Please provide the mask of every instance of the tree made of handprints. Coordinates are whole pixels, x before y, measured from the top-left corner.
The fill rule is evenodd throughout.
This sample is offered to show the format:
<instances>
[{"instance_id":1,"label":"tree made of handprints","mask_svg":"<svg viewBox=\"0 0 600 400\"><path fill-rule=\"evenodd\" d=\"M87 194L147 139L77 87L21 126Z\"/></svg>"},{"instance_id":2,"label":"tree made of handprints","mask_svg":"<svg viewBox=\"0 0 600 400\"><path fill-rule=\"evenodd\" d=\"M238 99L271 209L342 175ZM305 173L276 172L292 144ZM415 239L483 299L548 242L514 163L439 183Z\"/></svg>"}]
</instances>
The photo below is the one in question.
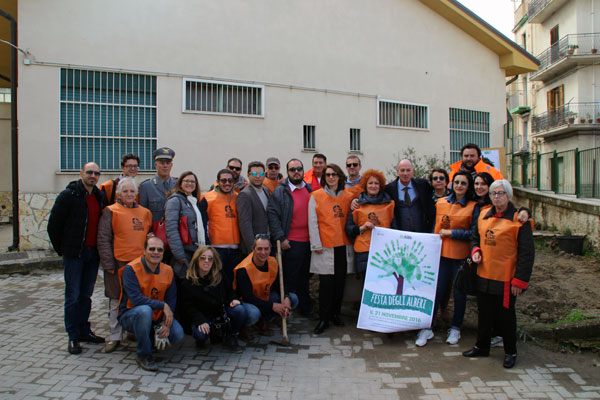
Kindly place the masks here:
<instances>
[{"instance_id":1,"label":"tree made of handprints","mask_svg":"<svg viewBox=\"0 0 600 400\"><path fill-rule=\"evenodd\" d=\"M372 259L371 265L385 272L378 277L383 278L390 276L394 276L397 281L396 295L402 295L403 291L404 279L409 283L415 280L420 281L431 286L434 281L434 274L430 270L432 266L421 265L427 255L422 255L424 248L423 243L414 241L411 247L405 244L401 246L399 240L395 239L385 245L385 249L381 252L376 252Z\"/></svg>"}]
</instances>

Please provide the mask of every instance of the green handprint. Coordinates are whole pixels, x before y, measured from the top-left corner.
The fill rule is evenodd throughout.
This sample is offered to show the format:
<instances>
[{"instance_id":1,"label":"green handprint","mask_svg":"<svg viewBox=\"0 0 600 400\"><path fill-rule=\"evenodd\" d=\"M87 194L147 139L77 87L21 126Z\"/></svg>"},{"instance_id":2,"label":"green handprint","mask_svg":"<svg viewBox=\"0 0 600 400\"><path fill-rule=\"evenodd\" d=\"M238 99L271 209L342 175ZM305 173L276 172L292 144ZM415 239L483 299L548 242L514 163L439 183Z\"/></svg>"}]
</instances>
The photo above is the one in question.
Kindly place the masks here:
<instances>
[{"instance_id":1,"label":"green handprint","mask_svg":"<svg viewBox=\"0 0 600 400\"><path fill-rule=\"evenodd\" d=\"M424 248L423 243L414 241L410 247L406 244L401 246L399 239L395 239L385 245L384 249L381 253L377 252L372 257L371 265L384 271L378 278L384 278L392 275L397 281L397 286L396 295L401 295L403 292L404 279L409 283L414 280L423 281L427 284L431 285L433 281L430 271L422 271L432 268L429 266L420 266L427 255L422 255Z\"/></svg>"}]
</instances>

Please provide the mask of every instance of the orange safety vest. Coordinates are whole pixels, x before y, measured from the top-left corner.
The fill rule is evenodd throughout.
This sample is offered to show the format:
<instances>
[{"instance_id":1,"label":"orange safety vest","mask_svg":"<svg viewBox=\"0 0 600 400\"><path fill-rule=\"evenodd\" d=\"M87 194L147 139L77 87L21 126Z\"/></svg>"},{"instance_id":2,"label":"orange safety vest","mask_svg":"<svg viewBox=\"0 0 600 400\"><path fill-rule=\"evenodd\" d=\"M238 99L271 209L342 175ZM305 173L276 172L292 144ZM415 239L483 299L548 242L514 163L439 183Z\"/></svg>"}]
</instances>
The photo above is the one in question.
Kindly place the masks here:
<instances>
[{"instance_id":1,"label":"orange safety vest","mask_svg":"<svg viewBox=\"0 0 600 400\"><path fill-rule=\"evenodd\" d=\"M252 260L254 253L252 252L239 264L234 269L233 289L237 291L237 271L240 269L245 269L252 285L252 291L254 296L268 302L271 288L277 276L278 270L278 265L276 259L270 255L267 260L268 271L264 272L257 269Z\"/></svg>"},{"instance_id":2,"label":"orange safety vest","mask_svg":"<svg viewBox=\"0 0 600 400\"><path fill-rule=\"evenodd\" d=\"M344 245L349 245L351 242L346 235L345 228L346 219L349 213L352 196L350 192L344 190L338 196L334 197L326 193L322 188L311 193L317 203L315 209L317 216L319 228L319 234L322 245L326 248L332 248Z\"/></svg>"},{"instance_id":3,"label":"orange safety vest","mask_svg":"<svg viewBox=\"0 0 600 400\"><path fill-rule=\"evenodd\" d=\"M519 230L522 225L517 219L518 212L515 212L512 220L501 218L491 217L484 219L485 214L481 214L478 221L478 229L480 236L480 247L482 255L482 260L477 269L477 274L483 278L505 282L509 282L515 275L518 252L518 236Z\"/></svg>"},{"instance_id":4,"label":"orange safety vest","mask_svg":"<svg viewBox=\"0 0 600 400\"><path fill-rule=\"evenodd\" d=\"M268 178L265 178L263 182L263 186L264 186L270 191L271 195L279 183L285 179L286 178L282 178L279 180L272 180Z\"/></svg>"},{"instance_id":5,"label":"orange safety vest","mask_svg":"<svg viewBox=\"0 0 600 400\"><path fill-rule=\"evenodd\" d=\"M489 173L495 180L505 179L504 178L501 172L492 166L483 162L483 159L479 159L481 160L476 164L474 168L476 173L485 172ZM449 175L449 184L453 181L454 174L460 170L462 165L462 160L454 163L450 165L451 171Z\"/></svg>"},{"instance_id":6,"label":"orange safety vest","mask_svg":"<svg viewBox=\"0 0 600 400\"><path fill-rule=\"evenodd\" d=\"M315 191L321 188L319 180L314 174L314 169L309 169L311 170L306 171L304 175L304 180L307 184L311 185L311 191Z\"/></svg>"},{"instance_id":7,"label":"orange safety vest","mask_svg":"<svg viewBox=\"0 0 600 400\"><path fill-rule=\"evenodd\" d=\"M474 208L477 203L474 201L468 201L464 207L459 203L449 203L446 198L440 198L436 203L436 221L434 233L438 234L443 229L469 229L472 222L472 216ZM470 243L467 241L453 239L449 237L442 237L442 243L441 256L447 258L460 260L468 257L470 252Z\"/></svg>"},{"instance_id":8,"label":"orange safety vest","mask_svg":"<svg viewBox=\"0 0 600 400\"><path fill-rule=\"evenodd\" d=\"M113 246L114 254L114 258L119 261L128 262L143 255L144 251L143 247L146 237L152 226L152 214L148 209L140 206L133 208L128 208L119 203L116 203L107 207L112 213Z\"/></svg>"},{"instance_id":9,"label":"orange safety vest","mask_svg":"<svg viewBox=\"0 0 600 400\"><path fill-rule=\"evenodd\" d=\"M173 272L170 266L161 262L157 268L159 268L159 274L148 273L145 269L141 260L143 257L138 257L127 265L131 266L137 278L142 295L153 300L165 301L165 295L167 290L171 285L173 281ZM159 310L153 309L153 321L157 321L162 317L163 313L162 309ZM122 279L124 268L120 268L118 273L122 288L123 288ZM126 305L127 309L130 309L134 307L129 298ZM124 288L122 291L119 303L121 303Z\"/></svg>"},{"instance_id":10,"label":"orange safety vest","mask_svg":"<svg viewBox=\"0 0 600 400\"><path fill-rule=\"evenodd\" d=\"M209 237L212 245L221 245L240 244L240 239L236 201L237 193L225 194L215 191L211 191L203 195L207 202L208 224Z\"/></svg>"},{"instance_id":11,"label":"orange safety vest","mask_svg":"<svg viewBox=\"0 0 600 400\"><path fill-rule=\"evenodd\" d=\"M376 227L390 228L394 215L394 202L392 201L382 204L361 204L359 208L353 211L353 221L357 226L361 226L365 223L371 221ZM356 237L354 244L354 250L357 252L365 252L369 251L372 232L371 230L367 230Z\"/></svg>"}]
</instances>

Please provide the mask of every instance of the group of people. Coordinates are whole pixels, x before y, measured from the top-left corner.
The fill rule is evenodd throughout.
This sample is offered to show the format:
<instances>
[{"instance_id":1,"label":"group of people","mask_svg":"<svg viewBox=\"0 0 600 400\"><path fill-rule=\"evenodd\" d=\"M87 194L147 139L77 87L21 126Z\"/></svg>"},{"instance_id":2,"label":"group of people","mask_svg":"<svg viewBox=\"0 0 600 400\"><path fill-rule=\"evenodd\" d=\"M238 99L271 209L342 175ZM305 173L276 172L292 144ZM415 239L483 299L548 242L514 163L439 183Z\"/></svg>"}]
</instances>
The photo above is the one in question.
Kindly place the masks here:
<instances>
[{"instance_id":1,"label":"group of people","mask_svg":"<svg viewBox=\"0 0 600 400\"><path fill-rule=\"evenodd\" d=\"M504 338L505 367L512 367L516 359L516 338L515 299L527 286L533 263L533 245L528 210L517 211L511 202L512 188L496 169L482 161L479 147L468 143L461 151L462 160L452 165L450 175L443 169L434 169L428 179L415 178L411 160L400 160L397 169L398 177L389 184L381 172L370 168L361 175L361 160L353 153L346 158L345 171L321 154L314 154L311 169L305 172L302 161L294 158L286 163L284 172L277 157L248 163L244 178L241 159L231 157L208 192L202 195L196 174L187 170L175 178L171 176L175 151L164 146L153 153L156 175L138 185L135 179L141 159L133 153L122 156L122 175L97 186L101 173L97 164L89 161L80 172L81 179L71 182L57 198L48 220L48 232L53 246L65 262L65 327L69 336L68 351L73 354L82 353L81 342L105 343L105 352L117 350L126 330L137 338L137 363L146 370L158 369L152 357L152 346L163 348L191 333L197 344L221 341L233 351L240 351L237 335L250 336L249 327L256 326L261 333L269 332L268 321L277 316L286 318L295 307L302 316L312 315L309 281L311 273L319 275L318 320L313 333L322 334L331 324L342 327L341 308L347 273L365 274L372 229L378 227L439 234L443 240L434 313L447 307L454 277L463 261L470 256L478 265L479 334L476 346L463 354L467 357L488 355L493 333ZM92 292L100 263L104 271L105 294L109 299L110 337L106 340L92 333L89 321ZM458 343L467 295L454 289L454 316L447 343ZM424 346L434 335L430 328L419 331L416 346ZM281 248L281 267L274 256L277 248Z\"/></svg>"}]
</instances>

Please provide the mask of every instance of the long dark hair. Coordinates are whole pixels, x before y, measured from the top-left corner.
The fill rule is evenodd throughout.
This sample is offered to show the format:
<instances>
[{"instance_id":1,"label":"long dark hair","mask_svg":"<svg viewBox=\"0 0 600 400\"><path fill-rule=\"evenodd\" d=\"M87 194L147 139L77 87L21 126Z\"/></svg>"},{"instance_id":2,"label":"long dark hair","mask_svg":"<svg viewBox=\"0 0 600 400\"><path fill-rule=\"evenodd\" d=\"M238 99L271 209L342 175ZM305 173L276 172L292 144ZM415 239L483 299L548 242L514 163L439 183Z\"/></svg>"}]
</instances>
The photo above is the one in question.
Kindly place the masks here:
<instances>
[{"instance_id":1,"label":"long dark hair","mask_svg":"<svg viewBox=\"0 0 600 400\"><path fill-rule=\"evenodd\" d=\"M465 194L467 201L475 199L473 183L474 182L472 177L470 173L466 171L461 170L457 172L453 175L452 182L452 191L455 195L456 197L456 194L454 190L454 181L457 176L465 176L467 180L468 184L467 192Z\"/></svg>"},{"instance_id":2,"label":"long dark hair","mask_svg":"<svg viewBox=\"0 0 600 400\"><path fill-rule=\"evenodd\" d=\"M489 188L494 181L494 179L491 174L490 174L486 172L481 172L477 174L476 174L474 179L473 182L479 177L480 178L487 184L488 188L488 194L483 198L478 197L475 193L475 198L481 206L491 204L491 200L489 194Z\"/></svg>"}]
</instances>

